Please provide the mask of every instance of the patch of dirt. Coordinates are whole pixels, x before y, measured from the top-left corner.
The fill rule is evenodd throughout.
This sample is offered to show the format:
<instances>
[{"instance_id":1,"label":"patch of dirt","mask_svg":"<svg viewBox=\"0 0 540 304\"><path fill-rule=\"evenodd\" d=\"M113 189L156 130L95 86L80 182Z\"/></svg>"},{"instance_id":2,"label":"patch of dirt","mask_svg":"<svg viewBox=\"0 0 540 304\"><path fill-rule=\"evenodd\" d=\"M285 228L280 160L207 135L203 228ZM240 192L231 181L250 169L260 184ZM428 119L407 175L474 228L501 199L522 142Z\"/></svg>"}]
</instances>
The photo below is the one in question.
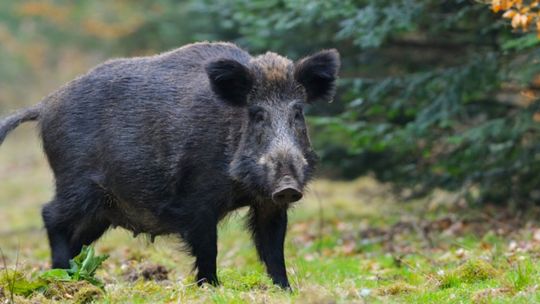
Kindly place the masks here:
<instances>
[{"instance_id":1,"label":"patch of dirt","mask_svg":"<svg viewBox=\"0 0 540 304\"><path fill-rule=\"evenodd\" d=\"M487 207L484 213L473 215L455 214L438 218L434 220L416 219L412 219L402 220L388 227L369 227L359 231L357 239L366 242L372 242L381 243L388 252L401 254L414 253L417 249L409 246L410 241L407 236L413 234L422 241L424 248L447 250L447 245L441 239L472 234L482 237L489 233L506 238L517 236L524 231L533 231L532 242L528 242L529 247L536 244L540 244L540 228L526 219L523 215L510 212L503 208ZM530 249L522 244L514 244L514 247L523 249L521 251L530 251Z\"/></svg>"},{"instance_id":2,"label":"patch of dirt","mask_svg":"<svg viewBox=\"0 0 540 304\"><path fill-rule=\"evenodd\" d=\"M505 294L508 294L512 292L512 290L508 288L491 288L483 290L474 293L471 299L473 303L478 304L491 303L493 299L499 296L501 296Z\"/></svg>"},{"instance_id":3,"label":"patch of dirt","mask_svg":"<svg viewBox=\"0 0 540 304\"><path fill-rule=\"evenodd\" d=\"M398 282L387 286L381 287L377 290L377 294L380 295L384 296L391 295L396 295L410 293L418 291L418 288L404 282Z\"/></svg>"},{"instance_id":4,"label":"patch of dirt","mask_svg":"<svg viewBox=\"0 0 540 304\"><path fill-rule=\"evenodd\" d=\"M142 272L142 275L145 280L153 280L158 281L167 280L168 278L168 271L164 266L160 265L152 265L145 267Z\"/></svg>"},{"instance_id":5,"label":"patch of dirt","mask_svg":"<svg viewBox=\"0 0 540 304\"><path fill-rule=\"evenodd\" d=\"M148 264L137 267L131 268L128 268L124 275L128 281L134 282L141 278L146 281L163 281L168 279L169 272L165 266L157 264Z\"/></svg>"}]
</instances>

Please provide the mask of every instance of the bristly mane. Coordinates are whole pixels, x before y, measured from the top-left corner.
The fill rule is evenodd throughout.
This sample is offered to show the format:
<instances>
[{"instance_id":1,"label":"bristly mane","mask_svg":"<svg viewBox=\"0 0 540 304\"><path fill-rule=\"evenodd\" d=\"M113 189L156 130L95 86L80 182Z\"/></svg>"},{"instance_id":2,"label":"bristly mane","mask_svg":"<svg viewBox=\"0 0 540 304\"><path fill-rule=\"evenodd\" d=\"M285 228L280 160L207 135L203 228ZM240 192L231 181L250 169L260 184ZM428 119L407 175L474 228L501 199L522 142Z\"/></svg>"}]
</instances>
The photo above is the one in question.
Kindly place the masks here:
<instances>
[{"instance_id":1,"label":"bristly mane","mask_svg":"<svg viewBox=\"0 0 540 304\"><path fill-rule=\"evenodd\" d=\"M289 97L294 96L302 97L303 91L302 87L298 84L294 78L294 63L289 59L272 52L267 52L267 53L254 57L250 62L251 67L256 79L252 98L256 98L262 96L273 96L277 100L285 96Z\"/></svg>"}]
</instances>

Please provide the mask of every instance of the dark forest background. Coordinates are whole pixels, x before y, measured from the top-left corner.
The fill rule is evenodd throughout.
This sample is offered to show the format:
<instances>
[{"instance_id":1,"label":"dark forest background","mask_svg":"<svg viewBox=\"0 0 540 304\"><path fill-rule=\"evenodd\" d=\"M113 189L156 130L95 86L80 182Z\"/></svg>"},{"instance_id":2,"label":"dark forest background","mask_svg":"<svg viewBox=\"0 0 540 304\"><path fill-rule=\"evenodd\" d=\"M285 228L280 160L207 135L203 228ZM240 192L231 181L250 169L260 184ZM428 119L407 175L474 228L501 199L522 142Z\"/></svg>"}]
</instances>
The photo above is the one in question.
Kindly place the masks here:
<instances>
[{"instance_id":1,"label":"dark forest background","mask_svg":"<svg viewBox=\"0 0 540 304\"><path fill-rule=\"evenodd\" d=\"M194 41L213 40L232 41L254 54L270 50L297 59L323 48L337 48L343 58L337 97L333 103L315 105L309 109L309 122L314 143L322 158L320 174L332 179L349 179L368 174L393 186L394 191L404 199L422 197L439 188L460 193L471 204L497 203L518 207L540 203L540 47L540 40L535 32L511 29L511 22L501 17L504 11L494 13L486 3L463 0L282 0L180 1L168 0L148 1L0 1L0 113L6 114L15 109L36 102L62 84L95 65L112 57L142 56L168 50Z\"/></svg>"}]
</instances>

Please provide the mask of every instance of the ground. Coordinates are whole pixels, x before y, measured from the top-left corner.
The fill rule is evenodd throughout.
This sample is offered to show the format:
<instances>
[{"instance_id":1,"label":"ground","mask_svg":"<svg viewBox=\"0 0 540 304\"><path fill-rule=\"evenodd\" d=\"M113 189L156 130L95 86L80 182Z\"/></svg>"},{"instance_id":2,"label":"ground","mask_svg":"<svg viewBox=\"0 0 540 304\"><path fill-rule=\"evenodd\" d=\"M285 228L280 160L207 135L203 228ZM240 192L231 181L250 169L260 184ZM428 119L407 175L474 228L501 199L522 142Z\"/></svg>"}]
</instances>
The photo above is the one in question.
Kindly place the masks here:
<instances>
[{"instance_id":1,"label":"ground","mask_svg":"<svg viewBox=\"0 0 540 304\"><path fill-rule=\"evenodd\" d=\"M319 180L312 184L306 198L292 210L286 248L288 274L294 291L289 292L273 287L257 258L248 234L243 228L243 210L222 222L219 232L218 274L223 284L217 288L206 286L199 289L193 282L192 259L181 251L181 242L171 237L158 237L154 243L142 236L135 238L127 231L119 229L111 230L95 244L96 253L110 255L95 276L105 283L104 292L86 284L52 283L48 292L36 292L26 297L14 296L16 302L40 303L53 302L138 303L281 303L285 302L318 303L540 303L539 278L540 264L540 225L537 208L530 208L522 214L505 209L467 205L456 194L437 192L427 199L404 203L394 196L387 185L383 185L368 177L348 182ZM40 206L50 198L53 190L52 177L31 126L25 126L9 137L0 149L0 246L6 264L0 267L0 274L16 268L28 279L48 268L49 254L46 236L40 217ZM0 281L0 303L10 301L9 289Z\"/></svg>"}]
</instances>

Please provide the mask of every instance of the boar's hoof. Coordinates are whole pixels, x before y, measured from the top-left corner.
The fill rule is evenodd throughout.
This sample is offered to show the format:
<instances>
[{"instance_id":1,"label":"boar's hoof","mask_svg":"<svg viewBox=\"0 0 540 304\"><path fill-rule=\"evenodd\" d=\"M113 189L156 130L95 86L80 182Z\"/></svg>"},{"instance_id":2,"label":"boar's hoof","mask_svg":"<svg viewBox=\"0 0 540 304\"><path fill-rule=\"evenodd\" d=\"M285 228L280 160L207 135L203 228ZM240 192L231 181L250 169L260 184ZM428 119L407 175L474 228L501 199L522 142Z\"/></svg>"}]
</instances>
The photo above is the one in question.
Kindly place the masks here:
<instances>
[{"instance_id":1,"label":"boar's hoof","mask_svg":"<svg viewBox=\"0 0 540 304\"><path fill-rule=\"evenodd\" d=\"M275 285L276 285L282 289L289 292L292 292L292 289L288 281L288 280L284 279L286 280L275 280L273 281Z\"/></svg>"},{"instance_id":2,"label":"boar's hoof","mask_svg":"<svg viewBox=\"0 0 540 304\"><path fill-rule=\"evenodd\" d=\"M220 285L219 280L215 277L211 278L207 278L205 277L203 278L199 278L197 281L197 285L199 286L203 286L204 284L208 284L212 286L216 287Z\"/></svg>"}]
</instances>

